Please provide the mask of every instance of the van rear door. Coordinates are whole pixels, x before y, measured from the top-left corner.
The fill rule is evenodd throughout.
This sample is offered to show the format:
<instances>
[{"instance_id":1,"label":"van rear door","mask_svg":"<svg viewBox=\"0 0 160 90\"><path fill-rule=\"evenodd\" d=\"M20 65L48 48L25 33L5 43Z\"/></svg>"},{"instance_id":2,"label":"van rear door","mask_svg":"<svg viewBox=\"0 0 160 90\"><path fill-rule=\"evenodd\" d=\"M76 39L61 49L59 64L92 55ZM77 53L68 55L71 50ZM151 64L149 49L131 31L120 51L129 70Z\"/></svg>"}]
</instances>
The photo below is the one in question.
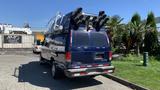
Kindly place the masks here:
<instances>
[{"instance_id":1,"label":"van rear door","mask_svg":"<svg viewBox=\"0 0 160 90\"><path fill-rule=\"evenodd\" d=\"M105 32L96 32L92 31L94 32L77 31L72 31L72 38L71 45L72 43L71 50L71 59L72 65L85 65L102 64L108 62L107 54L110 49L109 45L108 38Z\"/></svg>"}]
</instances>

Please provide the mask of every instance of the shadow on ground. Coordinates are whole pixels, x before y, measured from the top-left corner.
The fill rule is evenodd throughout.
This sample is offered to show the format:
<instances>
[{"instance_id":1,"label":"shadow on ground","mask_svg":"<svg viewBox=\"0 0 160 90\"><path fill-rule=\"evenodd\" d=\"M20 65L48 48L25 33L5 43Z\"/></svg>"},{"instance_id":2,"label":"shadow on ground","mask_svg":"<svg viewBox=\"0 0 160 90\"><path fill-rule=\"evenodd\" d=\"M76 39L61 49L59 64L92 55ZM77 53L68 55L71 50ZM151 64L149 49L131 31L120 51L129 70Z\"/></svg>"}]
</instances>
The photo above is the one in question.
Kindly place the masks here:
<instances>
[{"instance_id":1,"label":"shadow on ground","mask_svg":"<svg viewBox=\"0 0 160 90\"><path fill-rule=\"evenodd\" d=\"M93 86L97 85L102 84L101 82L96 80L92 78L82 78L68 79L66 78L58 80L54 80L51 75L50 68L48 65L43 66L39 65L39 62L37 61L33 61L35 62L31 62L27 64L23 64L20 68L19 66L19 72L18 81L21 82L28 82L33 85L39 86L41 87L50 88L50 90L66 90L82 88L86 87Z\"/></svg>"}]
</instances>

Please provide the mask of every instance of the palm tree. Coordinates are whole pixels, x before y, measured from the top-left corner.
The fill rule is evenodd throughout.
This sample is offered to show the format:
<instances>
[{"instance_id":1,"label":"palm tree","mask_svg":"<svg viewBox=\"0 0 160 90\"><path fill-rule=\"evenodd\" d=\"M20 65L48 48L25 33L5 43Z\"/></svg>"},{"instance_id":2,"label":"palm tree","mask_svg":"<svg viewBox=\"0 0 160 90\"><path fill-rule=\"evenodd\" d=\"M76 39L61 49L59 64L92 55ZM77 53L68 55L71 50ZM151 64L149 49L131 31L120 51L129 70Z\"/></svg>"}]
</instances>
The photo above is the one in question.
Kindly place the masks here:
<instances>
[{"instance_id":1,"label":"palm tree","mask_svg":"<svg viewBox=\"0 0 160 90\"><path fill-rule=\"evenodd\" d=\"M132 44L135 44L136 46L136 53L139 57L140 53L140 45L142 45L144 37L144 33L146 29L145 28L145 23L139 22L141 23L131 22L130 21L131 28L131 32L130 36L132 40Z\"/></svg>"},{"instance_id":2,"label":"palm tree","mask_svg":"<svg viewBox=\"0 0 160 90\"><path fill-rule=\"evenodd\" d=\"M137 13L135 13L132 17L130 24L129 22L131 32L130 36L132 40L132 44L135 44L136 46L136 52L139 57L140 51L140 45L142 45L144 37L144 33L146 29L145 28L145 23L141 21L141 18L139 14Z\"/></svg>"},{"instance_id":3,"label":"palm tree","mask_svg":"<svg viewBox=\"0 0 160 90\"><path fill-rule=\"evenodd\" d=\"M110 18L110 19L106 24L109 28L108 32L111 43L111 45L115 47L115 42L114 42L117 37L120 37L118 36L123 34L119 34L122 32L123 28L124 25L122 24L121 23L123 19L124 18L119 17L121 16L116 15ZM117 41L117 40L116 39L116 41Z\"/></svg>"},{"instance_id":4,"label":"palm tree","mask_svg":"<svg viewBox=\"0 0 160 90\"><path fill-rule=\"evenodd\" d=\"M122 34L122 42L124 45L126 49L125 50L125 54L129 53L130 50L133 44L132 43L132 39L131 38L132 34L131 31L131 27L130 23L126 24L125 24L123 28L124 30Z\"/></svg>"}]
</instances>

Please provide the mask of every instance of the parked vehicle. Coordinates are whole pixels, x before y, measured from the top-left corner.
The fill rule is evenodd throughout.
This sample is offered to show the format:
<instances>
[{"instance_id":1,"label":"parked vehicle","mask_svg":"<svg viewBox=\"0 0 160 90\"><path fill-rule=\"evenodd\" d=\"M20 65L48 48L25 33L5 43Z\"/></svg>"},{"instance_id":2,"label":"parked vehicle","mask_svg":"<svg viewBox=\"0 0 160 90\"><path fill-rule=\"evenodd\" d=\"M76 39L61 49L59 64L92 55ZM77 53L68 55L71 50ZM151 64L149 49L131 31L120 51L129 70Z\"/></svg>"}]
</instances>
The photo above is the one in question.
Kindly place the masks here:
<instances>
[{"instance_id":1,"label":"parked vehicle","mask_svg":"<svg viewBox=\"0 0 160 90\"><path fill-rule=\"evenodd\" d=\"M49 31L45 34L45 39L43 47L42 45L42 50L40 56L40 60L41 64L44 63L48 63L53 66L52 67L52 74L53 78L57 78L62 74L70 78L84 76L92 76L105 74L112 73L114 70L114 66L111 65L112 54L110 45L108 37L106 33L102 27L101 28L96 26L95 30L94 28L95 27L86 28L86 24L82 23L78 24L74 24L78 22L73 21L73 17L76 13L77 11L79 14L79 9L62 17L58 16L53 22ZM85 18L89 15L83 14ZM84 19L85 21L86 19L82 18L78 20ZM96 30L96 29L102 29L100 30ZM58 22L61 21L61 23ZM89 26L88 24L87 27Z\"/></svg>"},{"instance_id":2,"label":"parked vehicle","mask_svg":"<svg viewBox=\"0 0 160 90\"><path fill-rule=\"evenodd\" d=\"M44 35L41 33L37 33L39 32L35 33L35 41L33 45L33 53L41 53L41 47L44 41Z\"/></svg>"},{"instance_id":3,"label":"parked vehicle","mask_svg":"<svg viewBox=\"0 0 160 90\"><path fill-rule=\"evenodd\" d=\"M33 45L33 53L40 53L41 52L41 48L42 44L40 41L41 40L36 40L34 44Z\"/></svg>"}]
</instances>

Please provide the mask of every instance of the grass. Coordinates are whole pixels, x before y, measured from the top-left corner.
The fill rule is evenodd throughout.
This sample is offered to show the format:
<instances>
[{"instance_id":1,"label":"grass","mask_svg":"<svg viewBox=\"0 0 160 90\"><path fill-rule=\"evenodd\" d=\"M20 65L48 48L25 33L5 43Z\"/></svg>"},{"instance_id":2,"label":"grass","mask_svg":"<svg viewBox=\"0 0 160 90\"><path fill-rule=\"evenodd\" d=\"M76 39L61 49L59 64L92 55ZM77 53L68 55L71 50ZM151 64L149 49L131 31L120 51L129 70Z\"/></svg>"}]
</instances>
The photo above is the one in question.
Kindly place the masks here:
<instances>
[{"instance_id":1,"label":"grass","mask_svg":"<svg viewBox=\"0 0 160 90\"><path fill-rule=\"evenodd\" d=\"M120 77L129 81L136 84L143 86L152 90L160 90L160 61L156 60L156 58L152 57L149 58L149 62L147 67L142 66L142 63L143 57L141 56L138 57L134 55L129 55L126 57L124 57L119 60L113 60L112 63L116 68L115 73L114 71L113 75Z\"/></svg>"}]
</instances>

